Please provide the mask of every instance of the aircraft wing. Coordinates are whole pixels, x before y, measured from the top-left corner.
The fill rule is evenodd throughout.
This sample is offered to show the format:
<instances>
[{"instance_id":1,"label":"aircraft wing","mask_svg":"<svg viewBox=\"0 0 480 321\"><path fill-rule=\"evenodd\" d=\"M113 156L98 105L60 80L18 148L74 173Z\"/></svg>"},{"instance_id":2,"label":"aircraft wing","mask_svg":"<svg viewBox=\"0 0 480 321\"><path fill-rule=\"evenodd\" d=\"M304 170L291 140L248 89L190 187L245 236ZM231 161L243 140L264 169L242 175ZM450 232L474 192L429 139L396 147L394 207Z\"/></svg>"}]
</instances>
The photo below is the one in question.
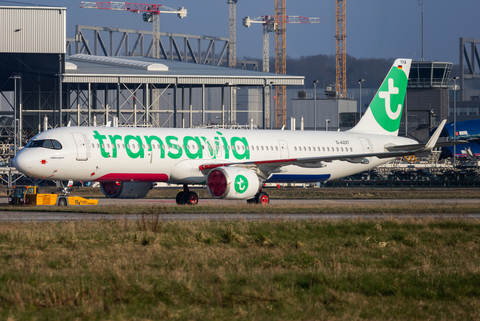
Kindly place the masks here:
<instances>
[{"instance_id":1,"label":"aircraft wing","mask_svg":"<svg viewBox=\"0 0 480 321\"><path fill-rule=\"evenodd\" d=\"M425 144L415 144L411 145L395 146L400 148L391 151L375 153L366 153L342 155L332 155L324 156L299 158L266 160L258 161L233 162L229 163L219 163L203 164L198 167L205 174L215 168L229 166L256 167L260 169L263 172L273 172L276 168L289 165L296 165L301 167L314 168L325 167L327 163L336 160L344 161L352 163L367 164L369 163L368 158L372 157L383 158L390 158L401 157L431 150L436 147L438 138L446 122L444 119L428 142Z\"/></svg>"}]
</instances>

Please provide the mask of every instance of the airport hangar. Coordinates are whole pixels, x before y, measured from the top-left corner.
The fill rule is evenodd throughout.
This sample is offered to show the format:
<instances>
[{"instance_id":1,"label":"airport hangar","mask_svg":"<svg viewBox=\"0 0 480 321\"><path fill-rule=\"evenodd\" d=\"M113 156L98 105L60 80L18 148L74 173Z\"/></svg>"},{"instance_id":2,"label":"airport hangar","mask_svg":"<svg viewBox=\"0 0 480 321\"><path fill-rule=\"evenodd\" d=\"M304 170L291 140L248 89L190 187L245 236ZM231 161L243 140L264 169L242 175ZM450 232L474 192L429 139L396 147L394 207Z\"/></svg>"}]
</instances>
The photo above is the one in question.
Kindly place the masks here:
<instances>
[{"instance_id":1,"label":"airport hangar","mask_svg":"<svg viewBox=\"0 0 480 321\"><path fill-rule=\"evenodd\" d=\"M2 133L2 138L17 137L11 145L19 149L35 134L45 129L64 126L68 124L82 126L106 125L110 121L121 126L184 127L215 125L221 127L237 124L237 114L248 114L248 119L255 118L259 127L267 128L269 123L268 93L272 86L303 85L304 77L276 74L206 65L222 59L228 48L228 41L218 55L212 48L212 39L202 63L195 63L135 56L131 57L108 57L80 54L67 57L66 18L66 8L52 7L0 7L0 39L4 39L0 44L0 92L3 104L9 106L9 110L0 112L3 118L16 119L11 125L14 133ZM232 102L235 97L235 93L240 86L244 88L255 88L260 91L260 107L257 111L247 107L242 109ZM204 36L197 36L199 40L197 58L201 55L200 39L209 38ZM206 98L206 89L216 92ZM169 56L173 58L171 45Z\"/></svg>"}]
</instances>

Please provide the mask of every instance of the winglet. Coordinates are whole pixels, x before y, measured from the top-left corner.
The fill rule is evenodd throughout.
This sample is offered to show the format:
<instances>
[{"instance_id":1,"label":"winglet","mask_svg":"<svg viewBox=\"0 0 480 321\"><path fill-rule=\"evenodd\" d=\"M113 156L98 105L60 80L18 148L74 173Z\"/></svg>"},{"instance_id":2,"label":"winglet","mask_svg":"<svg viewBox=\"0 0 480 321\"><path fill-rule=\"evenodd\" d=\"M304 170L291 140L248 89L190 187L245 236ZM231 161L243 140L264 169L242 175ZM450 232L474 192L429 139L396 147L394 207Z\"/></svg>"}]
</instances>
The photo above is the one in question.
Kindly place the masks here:
<instances>
[{"instance_id":1,"label":"winglet","mask_svg":"<svg viewBox=\"0 0 480 321\"><path fill-rule=\"evenodd\" d=\"M440 124L437 129L432 136L425 146L422 151L428 151L432 150L435 146L442 131L446 122L446 119L444 119Z\"/></svg>"}]
</instances>

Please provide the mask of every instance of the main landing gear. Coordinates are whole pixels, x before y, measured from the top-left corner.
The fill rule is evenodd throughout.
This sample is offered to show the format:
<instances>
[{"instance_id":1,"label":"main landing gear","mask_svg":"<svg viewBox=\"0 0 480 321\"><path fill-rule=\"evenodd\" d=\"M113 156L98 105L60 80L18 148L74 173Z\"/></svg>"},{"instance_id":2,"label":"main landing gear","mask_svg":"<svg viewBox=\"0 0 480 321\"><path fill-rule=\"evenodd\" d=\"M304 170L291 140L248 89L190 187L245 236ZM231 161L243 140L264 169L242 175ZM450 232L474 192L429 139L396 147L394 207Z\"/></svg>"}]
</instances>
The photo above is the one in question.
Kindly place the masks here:
<instances>
[{"instance_id":1,"label":"main landing gear","mask_svg":"<svg viewBox=\"0 0 480 321\"><path fill-rule=\"evenodd\" d=\"M265 205L269 203L269 197L267 193L260 191L255 195L255 197L246 201L249 204L260 204Z\"/></svg>"},{"instance_id":2,"label":"main landing gear","mask_svg":"<svg viewBox=\"0 0 480 321\"><path fill-rule=\"evenodd\" d=\"M176 203L179 205L186 205L184 204L193 205L197 205L198 203L198 194L195 192L190 192L187 184L184 184L183 189L183 191L178 192L176 196Z\"/></svg>"}]
</instances>

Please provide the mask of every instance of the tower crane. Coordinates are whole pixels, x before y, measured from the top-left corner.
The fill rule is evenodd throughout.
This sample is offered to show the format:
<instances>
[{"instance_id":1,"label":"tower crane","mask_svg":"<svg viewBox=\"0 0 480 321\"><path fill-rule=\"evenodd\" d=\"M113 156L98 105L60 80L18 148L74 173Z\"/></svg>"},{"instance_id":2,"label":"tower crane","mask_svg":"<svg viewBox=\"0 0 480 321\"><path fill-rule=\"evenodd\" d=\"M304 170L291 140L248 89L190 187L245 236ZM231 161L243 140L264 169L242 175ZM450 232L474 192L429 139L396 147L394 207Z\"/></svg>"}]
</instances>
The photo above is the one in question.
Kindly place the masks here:
<instances>
[{"instance_id":1,"label":"tower crane","mask_svg":"<svg viewBox=\"0 0 480 321\"><path fill-rule=\"evenodd\" d=\"M124 2L90 2L82 1L80 4L80 8L115 10L123 10L135 13L143 12L143 20L146 22L153 22L153 38L154 58L160 58L160 13L176 13L180 19L184 18L187 14L187 10L183 7L176 9L157 4L147 4Z\"/></svg>"},{"instance_id":2,"label":"tower crane","mask_svg":"<svg viewBox=\"0 0 480 321\"><path fill-rule=\"evenodd\" d=\"M264 15L256 18L245 17L243 20L243 24L245 27L249 27L253 24L263 24L263 72L269 72L269 32L276 32L275 16L268 15ZM317 17L311 18L299 16L286 16L286 23L320 23L320 19ZM270 122L270 114L269 116L270 107L269 102L270 88L266 86L265 90L266 94L265 106L266 116L266 123L269 124ZM283 122L282 124L285 124L286 114L283 114L281 117ZM276 126L279 126L278 115L276 119ZM282 108L280 109L286 112L286 108ZM280 112L276 110L276 114L277 116Z\"/></svg>"},{"instance_id":3,"label":"tower crane","mask_svg":"<svg viewBox=\"0 0 480 321\"><path fill-rule=\"evenodd\" d=\"M336 91L340 98L346 98L346 0L335 0L336 2L335 8L336 26L336 32L335 36L336 40Z\"/></svg>"},{"instance_id":4,"label":"tower crane","mask_svg":"<svg viewBox=\"0 0 480 321\"><path fill-rule=\"evenodd\" d=\"M243 24L245 27L249 27L254 23L263 25L263 72L269 72L269 32L275 32L276 27L275 22L275 17L270 15L265 15L255 18L245 17L243 20ZM317 17L288 16L286 17L286 23L320 23L320 19Z\"/></svg>"}]
</instances>

